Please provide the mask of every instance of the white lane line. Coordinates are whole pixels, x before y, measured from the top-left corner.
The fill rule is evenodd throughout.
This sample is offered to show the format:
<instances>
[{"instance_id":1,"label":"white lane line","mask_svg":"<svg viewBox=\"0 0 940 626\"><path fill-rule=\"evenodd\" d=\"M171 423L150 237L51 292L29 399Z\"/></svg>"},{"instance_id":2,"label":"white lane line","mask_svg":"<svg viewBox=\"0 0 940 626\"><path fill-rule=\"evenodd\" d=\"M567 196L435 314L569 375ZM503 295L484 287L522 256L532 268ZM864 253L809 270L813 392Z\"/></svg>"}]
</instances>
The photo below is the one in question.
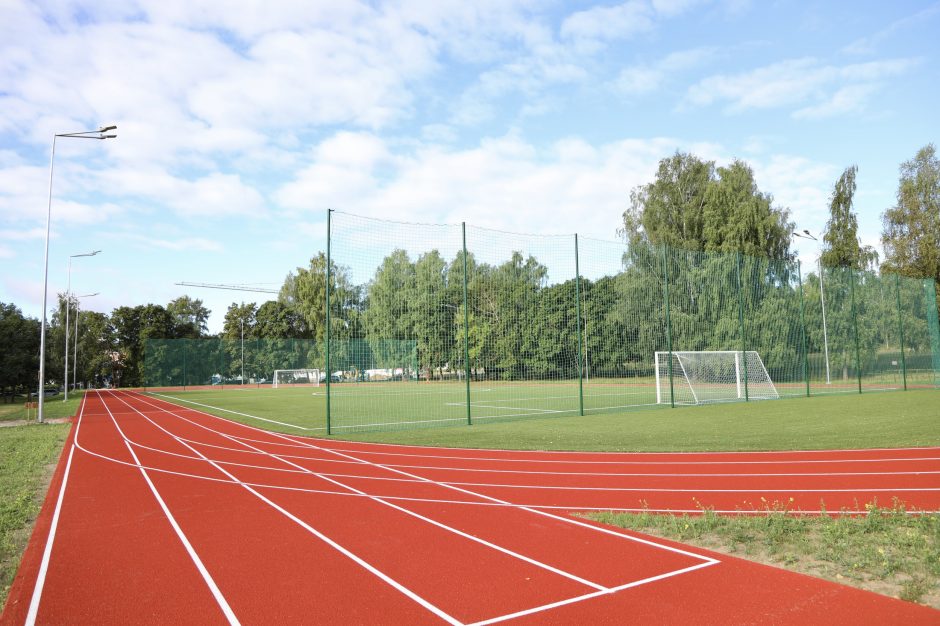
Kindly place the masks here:
<instances>
[{"instance_id":1,"label":"white lane line","mask_svg":"<svg viewBox=\"0 0 940 626\"><path fill-rule=\"evenodd\" d=\"M410 457L422 459L443 459L447 460L516 463L549 464L582 465L631 465L678 466L719 465L800 465L807 464L903 462L940 461L940 456L836 459L768 460L735 461L727 460L685 461L648 461L624 459L618 460L569 460L492 457L482 457L447 455L423 455L415 453L395 453L378 450L363 450L343 448L322 448L351 453L385 456ZM703 454L701 453L636 453L637 455L656 454ZM343 441L321 440L334 444L349 443ZM615 455L621 453L597 452L602 455ZM301 441L285 435L291 441L301 443ZM730 454L724 452L714 454ZM753 454L751 453L734 453L738 454Z\"/></svg>"},{"instance_id":2,"label":"white lane line","mask_svg":"<svg viewBox=\"0 0 940 626\"><path fill-rule=\"evenodd\" d=\"M530 507L539 509L568 511L583 510L603 510L627 512L701 513L701 509L685 509L614 507L597 505L585 506L577 504L555 505L540 503L509 503L475 502L463 500L451 500L394 496L379 496L388 500L430 503L463 504L478 506ZM350 496L358 494L326 490L310 489L263 483L232 481L180 472L176 472L153 466L139 466L116 459L88 450L76 438L76 445L82 451L116 463L145 468L151 471L161 472L200 480L247 485L260 488L296 491L311 493ZM767 490L749 490L755 493L792 493L798 491L809 493L857 493L861 492L876 493L910 492L923 493L940 491L940 488L925 487L923 488L867 488L800 490L789 489ZM324 476L333 476L387 481L418 482L429 482L425 479L401 479L385 477L373 477L338 474L324 474ZM227 424L234 424L262 434L268 434L291 441L296 441L285 435L258 430L251 426L222 419ZM762 510L721 509L713 511L717 513L744 514L764 514ZM226 434L228 438L279 446L283 444L275 442L239 437L234 435ZM792 514L808 514L831 513L834 511L812 510L795 510ZM364 461L354 460L333 460L333 462L363 465ZM298 444L294 447L328 451L318 446L303 445ZM839 509L840 513L850 514L864 512L860 510ZM721 490L688 489L689 492L720 492ZM174 456L178 454L150 448L156 452ZM292 470L260 467L274 471L291 472ZM746 493L748 490L725 490L731 493ZM184 458L201 461L205 459L179 455ZM223 418L196 411L198 415ZM297 457L306 459L325 460L317 457ZM651 493L667 490L659 489L646 490ZM387 468L396 467L422 467L420 466L394 466L388 465ZM129 440L135 445L146 449L142 444ZM533 486L533 488L549 489L554 487ZM525 487L525 485L508 485L508 487ZM913 516L920 513L917 511L909 511ZM488 483L469 485L490 486ZM217 461L223 465L230 462Z\"/></svg>"},{"instance_id":3,"label":"white lane line","mask_svg":"<svg viewBox=\"0 0 940 626\"><path fill-rule=\"evenodd\" d=\"M274 420L210 405L204 404L189 400L159 393L151 392L153 395L167 398L171 398L178 401L193 405L220 411L240 416L289 427L304 431L326 431L325 427L305 427L284 422Z\"/></svg>"},{"instance_id":4,"label":"white lane line","mask_svg":"<svg viewBox=\"0 0 940 626\"><path fill-rule=\"evenodd\" d=\"M793 487L785 488L736 488L724 489L708 488L628 487L537 485L521 483L498 483L453 481L442 481L442 483L467 487L482 487L605 492L683 493L687 492L704 493L768 493L869 492L940 491L940 487L863 487L814 489ZM239 449L203 443L172 435L181 442L228 451L262 456L276 459L300 469L292 469L220 460L212 461L225 466L294 474L313 474L325 479L329 477L376 481L408 483L426 483L425 479L400 478L313 471L288 461L292 459L320 462L336 462L362 466L360 461L324 459L299 455L281 455L260 450L249 444L218 431L210 431L255 450ZM779 477L880 476L940 474L940 472L833 473L759 474L719 474L709 475L687 474L626 474L539 472L522 472L493 470L498 473L548 474L565 476L638 477ZM200 462L209 462L207 457L187 455L145 445L129 438L129 442L138 448L173 457ZM432 466L389 465L388 468L439 470L443 468ZM198 426L202 426L181 416L177 416ZM446 471L462 471L458 469L447 469ZM488 470L470 470L480 472ZM344 484L344 488L352 488Z\"/></svg>"},{"instance_id":5,"label":"white lane line","mask_svg":"<svg viewBox=\"0 0 940 626\"><path fill-rule=\"evenodd\" d=\"M587 580L573 574L475 536L469 534L405 508L387 501L380 496L370 494L334 479L325 474L321 474L273 454L268 453L270 457L296 468L305 474L315 476L369 499L466 539L480 544L486 547L553 573L594 589L603 591L608 590L606 586ZM228 437L227 435L184 417L174 412L146 402L150 406L159 411L223 437ZM158 424L153 424L175 439L177 437ZM147 419L153 423L147 415L140 413ZM254 448L257 452L265 453L259 449Z\"/></svg>"},{"instance_id":6,"label":"white lane line","mask_svg":"<svg viewBox=\"0 0 940 626\"><path fill-rule=\"evenodd\" d=\"M586 594L512 613L469 624L466 626L484 626L509 620L567 605L591 599L605 594L601 592ZM615 593L623 590L661 580L707 567L713 564L706 562L678 570L636 581L612 588L609 593Z\"/></svg>"},{"instance_id":7,"label":"white lane line","mask_svg":"<svg viewBox=\"0 0 940 626\"><path fill-rule=\"evenodd\" d=\"M650 583L721 563L716 559L652 541L628 535L566 517L559 516L548 512L523 506L516 507L536 514L595 531L691 557L700 560L699 564L624 584L604 591L600 591L533 608L506 616L501 616L481 623L494 623L515 617L543 611L560 606L589 599L600 595L614 592ZM444 483L439 483L435 481L390 468L385 468L391 471L407 475L422 481L459 491L501 504L511 505L511 503ZM385 467L365 460L361 462L379 467Z\"/></svg>"},{"instance_id":8,"label":"white lane line","mask_svg":"<svg viewBox=\"0 0 940 626\"><path fill-rule=\"evenodd\" d=\"M185 534L177 522L146 471L140 464L139 459L127 441L125 435L108 407L107 403L102 398L102 402L116 428L120 434L133 459L140 469L142 475L173 529L188 553L226 618L229 624L236 625L240 623L227 601ZM100 397L102 393L96 392Z\"/></svg>"},{"instance_id":9,"label":"white lane line","mask_svg":"<svg viewBox=\"0 0 940 626\"><path fill-rule=\"evenodd\" d=\"M719 562L713 558L621 533L582 522L570 518L558 516L523 505L516 504L483 494L478 493L446 483L440 482L370 461L359 459L340 451L323 448L314 444L308 444L308 447L327 451L359 462L413 478L420 482L437 485L444 488L460 492L496 503L521 509L542 516L552 518L565 523L587 528L594 531L645 544L665 550L681 554L713 564ZM229 424L234 424L232 422L211 414L204 414L208 417L225 421ZM266 433L287 439L290 436L277 433ZM254 429L254 427L244 424L234 423L244 428Z\"/></svg>"},{"instance_id":10,"label":"white lane line","mask_svg":"<svg viewBox=\"0 0 940 626\"><path fill-rule=\"evenodd\" d=\"M448 504L498 508L502 507L513 508L526 507L549 510L570 511L591 511L681 513L702 514L702 508L683 509L615 507L595 505L586 506L577 504L561 505L552 505L541 503L508 503L409 497L385 495L377 497L387 500L439 504ZM183 472L174 471L150 465L145 465L121 460L86 449L77 438L75 445L80 451L113 463L164 474L211 482L255 487L261 489L281 490L306 493L352 497L366 497L356 493L288 486L211 477ZM828 513L847 514L867 513L866 510L841 509L835 510L817 510L802 509L786 511L788 514L803 515ZM710 509L713 513L756 515L773 513L776 511L733 509ZM914 492L929 492L940 491L938 488L909 489ZM905 513L912 516L932 511L909 510ZM394 478L382 478L378 480L403 480ZM888 489L889 493L895 490Z\"/></svg>"},{"instance_id":11,"label":"white lane line","mask_svg":"<svg viewBox=\"0 0 940 626\"><path fill-rule=\"evenodd\" d=\"M750 461L638 461L625 459L613 461L536 459L523 457L510 458L496 457L473 457L398 453L383 451L348 449L344 451L355 453L413 457L425 459L435 458L456 460L544 463L559 463L609 465L688 465L785 464L790 465L826 463L932 461L940 461L940 457L902 457L847 459L813 459ZM617 455L660 456L673 455L684 456L718 454L723 455L819 454L833 452L851 452L864 453L868 452L913 450L920 451L940 450L939 446L853 449L777 451L665 452L638 452L634 453L598 452L594 454ZM308 431L324 431L323 427L303 427L200 403L150 391L147 395L169 398L187 403ZM528 452L543 455L583 455L592 453L581 451L536 451L491 449L491 452L523 453ZM377 447L410 448L415 446L407 444L371 444L367 442L360 444ZM462 418L444 418L436 420L425 420L406 422L411 423L462 421ZM447 450L479 452L477 448L443 448ZM331 439L320 439L325 443L342 443ZM395 422L386 424L371 424L369 426L400 424L405 422ZM267 434L271 432L252 428L256 431ZM479 416L485 420L491 416ZM305 443L297 447L308 447ZM330 450L342 450L337 447ZM287 438L293 442L297 440Z\"/></svg>"},{"instance_id":12,"label":"white lane line","mask_svg":"<svg viewBox=\"0 0 940 626\"><path fill-rule=\"evenodd\" d=\"M239 481L236 477L212 461L184 442L179 442L201 456L219 471L229 477L231 481L239 484L250 493L294 522L371 573L442 619L455 626L462 626L461 622L373 566L355 554L285 509L248 485ZM150 419L147 415L133 407L119 396L118 399L144 418L153 425L171 437L174 435ZM125 443L129 446L126 439Z\"/></svg>"},{"instance_id":13,"label":"white lane line","mask_svg":"<svg viewBox=\"0 0 940 626\"><path fill-rule=\"evenodd\" d=\"M538 515L550 518L570 524L587 528L592 530L677 553L706 561L712 561L712 564L720 562L715 559L662 544L595 526L569 518L560 516L517 504L518 508ZM365 463L387 469L387 470L414 478L422 482L433 484L494 502L507 505L513 505L513 503L490 496L469 490L447 483L439 482L406 472L367 461L361 461ZM343 455L353 459L351 455Z\"/></svg>"},{"instance_id":14,"label":"white lane line","mask_svg":"<svg viewBox=\"0 0 940 626\"><path fill-rule=\"evenodd\" d=\"M659 477L663 478L680 477L702 478L721 477L843 477L866 476L911 476L940 474L940 470L863 472L777 472L729 473L609 472L551 471L539 470L471 468L443 465L435 466L384 463L383 466L407 469L514 475L534 475L584 477ZM259 450L252 445L247 446L251 451L173 435L181 440L198 446L243 454L330 463L361 465L361 461L292 454L275 453L264 450ZM247 442L253 444L282 446L307 450L311 449L308 444L283 444L279 442L242 437L213 430L214 434L222 434L226 438L242 446ZM154 448L131 440L137 447L193 460L197 458ZM218 461L224 464L277 471L293 471L278 468L223 461ZM329 476L383 480L395 480L386 478L330 473L323 474ZM484 483L460 483L449 481L453 484L475 485ZM316 449L325 452L329 449L318 446ZM543 486L536 485L530 487L539 488Z\"/></svg>"},{"instance_id":15,"label":"white lane line","mask_svg":"<svg viewBox=\"0 0 940 626\"><path fill-rule=\"evenodd\" d=\"M40 567L25 622L25 626L31 626L35 624L41 597L43 591L56 533L60 514L65 493L75 448L74 442L70 449L62 481L49 532L43 554ZM82 407L84 407L85 400L83 396Z\"/></svg>"}]
</instances>

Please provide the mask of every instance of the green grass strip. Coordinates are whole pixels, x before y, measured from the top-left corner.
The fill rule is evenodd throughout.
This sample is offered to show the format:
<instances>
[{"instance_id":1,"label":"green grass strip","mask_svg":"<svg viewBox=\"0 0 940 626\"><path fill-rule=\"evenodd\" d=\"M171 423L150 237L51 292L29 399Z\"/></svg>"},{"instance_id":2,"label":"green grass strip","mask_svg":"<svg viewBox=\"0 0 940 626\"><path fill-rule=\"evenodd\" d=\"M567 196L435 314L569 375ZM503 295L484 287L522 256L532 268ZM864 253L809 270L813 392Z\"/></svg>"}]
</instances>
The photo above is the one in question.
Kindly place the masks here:
<instances>
[{"instance_id":1,"label":"green grass strip","mask_svg":"<svg viewBox=\"0 0 940 626\"><path fill-rule=\"evenodd\" d=\"M70 428L68 424L38 424L0 428L0 597L5 600L24 549L44 498L48 484Z\"/></svg>"},{"instance_id":2,"label":"green grass strip","mask_svg":"<svg viewBox=\"0 0 940 626\"><path fill-rule=\"evenodd\" d=\"M70 392L68 401L63 401L63 394L48 397L44 399L44 419L53 419L70 417L76 414L84 392ZM0 403L0 421L30 420L34 421L37 417L37 409L25 407L26 401L25 396L17 396L13 403L7 403L5 397Z\"/></svg>"},{"instance_id":3,"label":"green grass strip","mask_svg":"<svg viewBox=\"0 0 940 626\"><path fill-rule=\"evenodd\" d=\"M940 608L940 513L911 514L899 505L885 509L872 504L866 505L867 515L801 516L788 514L785 505L770 505L765 515L720 516L707 509L700 515L664 515L645 512L633 514L604 512L585 514L584 517L608 524L731 554L915 602Z\"/></svg>"}]
</instances>

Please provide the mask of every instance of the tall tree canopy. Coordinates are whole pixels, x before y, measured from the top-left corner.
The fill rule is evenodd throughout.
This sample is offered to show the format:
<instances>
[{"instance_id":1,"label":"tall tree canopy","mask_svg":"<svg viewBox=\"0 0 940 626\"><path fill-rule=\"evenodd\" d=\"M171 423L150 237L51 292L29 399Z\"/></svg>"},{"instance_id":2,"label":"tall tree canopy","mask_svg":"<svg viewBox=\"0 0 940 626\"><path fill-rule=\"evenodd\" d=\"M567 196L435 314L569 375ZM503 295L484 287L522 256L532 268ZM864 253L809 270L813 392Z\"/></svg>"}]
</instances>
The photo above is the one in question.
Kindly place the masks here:
<instances>
[{"instance_id":1,"label":"tall tree canopy","mask_svg":"<svg viewBox=\"0 0 940 626\"><path fill-rule=\"evenodd\" d=\"M878 257L877 252L870 246L861 245L858 235L857 217L852 210L856 184L857 166L847 167L836 183L830 198L830 215L823 238L824 244L821 260L826 267L842 267L860 270L873 268L877 263Z\"/></svg>"},{"instance_id":2,"label":"tall tree canopy","mask_svg":"<svg viewBox=\"0 0 940 626\"><path fill-rule=\"evenodd\" d=\"M773 198L770 194L761 192L758 188L751 168L744 161L736 160L729 166L716 168L717 178L709 182L705 195L703 227L703 251L738 252L752 256L782 259L790 258L789 249L793 227L789 220L789 210L772 207Z\"/></svg>"},{"instance_id":3,"label":"tall tree canopy","mask_svg":"<svg viewBox=\"0 0 940 626\"><path fill-rule=\"evenodd\" d=\"M326 324L325 320L326 264L326 253L320 252L311 258L307 268L298 267L295 273L288 274L279 294L279 301L293 308L301 314L306 322L311 338L321 340L325 338ZM355 327L359 322L357 313L360 307L360 289L351 283L348 269L338 266L331 260L330 282L331 314L335 319L333 326L335 336L339 325L348 328Z\"/></svg>"},{"instance_id":4,"label":"tall tree canopy","mask_svg":"<svg viewBox=\"0 0 940 626\"><path fill-rule=\"evenodd\" d=\"M714 163L703 161L694 155L677 152L673 156L660 161L655 180L651 183L634 188L631 193L631 206L624 214L624 227L623 232L632 243L646 242L688 249L702 249L704 245L704 219L706 190L714 177Z\"/></svg>"},{"instance_id":5,"label":"tall tree canopy","mask_svg":"<svg viewBox=\"0 0 940 626\"><path fill-rule=\"evenodd\" d=\"M171 301L167 306L167 310L173 321L175 338L197 338L206 334L208 330L208 319L211 311L205 307L201 299L193 299L185 295Z\"/></svg>"},{"instance_id":6,"label":"tall tree canopy","mask_svg":"<svg viewBox=\"0 0 940 626\"><path fill-rule=\"evenodd\" d=\"M25 317L15 305L0 302L0 375L0 393L13 394L22 389L28 389L35 384L37 379L40 336L40 324L38 320Z\"/></svg>"},{"instance_id":7,"label":"tall tree canopy","mask_svg":"<svg viewBox=\"0 0 940 626\"><path fill-rule=\"evenodd\" d=\"M791 258L789 248L793 227L788 210L773 206L772 195L759 191L751 169L744 161L734 160L729 166L716 168L713 161L703 161L694 155L678 152L671 157L661 160L655 180L632 190L630 207L623 213L624 225L621 232L631 244L648 243L689 250L736 252L771 258Z\"/></svg>"},{"instance_id":8,"label":"tall tree canopy","mask_svg":"<svg viewBox=\"0 0 940 626\"><path fill-rule=\"evenodd\" d=\"M283 302L276 300L265 302L258 307L255 317L255 323L254 332L257 337L269 339L284 338L306 338L310 335L307 325L301 313L294 307L289 306Z\"/></svg>"},{"instance_id":9,"label":"tall tree canopy","mask_svg":"<svg viewBox=\"0 0 940 626\"><path fill-rule=\"evenodd\" d=\"M919 150L913 159L905 162L900 166L900 176L897 194L897 205L886 210L883 216L883 232L881 240L886 254L884 268L909 276L920 277L932 277L940 286L940 165L934 144L929 144Z\"/></svg>"}]
</instances>

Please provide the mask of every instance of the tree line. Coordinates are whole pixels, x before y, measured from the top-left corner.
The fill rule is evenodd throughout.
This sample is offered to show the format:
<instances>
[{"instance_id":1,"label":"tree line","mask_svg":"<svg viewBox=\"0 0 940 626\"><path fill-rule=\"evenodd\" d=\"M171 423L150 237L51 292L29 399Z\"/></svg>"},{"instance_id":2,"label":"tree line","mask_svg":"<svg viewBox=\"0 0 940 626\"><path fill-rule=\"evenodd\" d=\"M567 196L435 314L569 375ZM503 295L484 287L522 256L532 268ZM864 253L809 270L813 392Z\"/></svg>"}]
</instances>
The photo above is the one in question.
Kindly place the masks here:
<instances>
[{"instance_id":1,"label":"tree line","mask_svg":"<svg viewBox=\"0 0 940 626\"><path fill-rule=\"evenodd\" d=\"M687 350L736 344L743 317L747 342L766 346L770 363L790 363L798 319L792 243L796 228L787 209L775 205L772 195L758 189L751 167L739 159L724 167L685 152L662 159L653 181L632 190L620 233L627 246L619 267L604 276L581 279L552 276L543 261L520 250L498 263L482 263L472 251L446 259L437 249L413 254L399 248L386 256L365 284L354 284L349 268L333 263L330 274L331 310L335 369L358 368L366 364L407 364L417 352L423 377L443 377L465 368L466 352L474 369L496 378L570 377L581 362L589 372L613 376L644 366L667 330L664 324L663 272L671 272L669 282L684 286L669 294L675 344ZM863 296L877 283L878 268L905 276L931 278L940 285L940 162L931 143L900 166L897 201L882 214L884 260L859 242L853 206L857 168L848 166L833 186L822 246L822 265L862 271L857 285L833 272L826 287L827 308L840 306L839 294L857 286L869 311L861 316L884 330L866 334L863 348L872 355L891 342L884 321L890 315L886 284L878 283L879 297ZM137 386L144 383L144 348L149 338L206 338L209 313L200 300L184 296L169 303L116 308L111 314L83 311L80 316L78 382L87 385ZM227 339L306 339L316 346L306 360L321 363L326 330L326 256L322 251L287 276L276 299L265 302L229 305L219 337ZM0 388L7 394L31 388L38 368L38 321L24 316L13 304L0 304ZM47 360L50 383L62 385L65 310L73 320L78 305L61 295L49 321ZM823 295L817 271L809 270L803 282L808 328L813 329ZM742 278L749 295L743 305L727 294ZM809 352L818 352L818 330L809 330ZM844 322L836 312L831 320L837 337ZM463 292L465 264L468 297L465 311ZM696 326L695 320L708 320L708 333ZM578 329L577 304L584 324ZM464 345L465 321L469 341Z\"/></svg>"}]
</instances>

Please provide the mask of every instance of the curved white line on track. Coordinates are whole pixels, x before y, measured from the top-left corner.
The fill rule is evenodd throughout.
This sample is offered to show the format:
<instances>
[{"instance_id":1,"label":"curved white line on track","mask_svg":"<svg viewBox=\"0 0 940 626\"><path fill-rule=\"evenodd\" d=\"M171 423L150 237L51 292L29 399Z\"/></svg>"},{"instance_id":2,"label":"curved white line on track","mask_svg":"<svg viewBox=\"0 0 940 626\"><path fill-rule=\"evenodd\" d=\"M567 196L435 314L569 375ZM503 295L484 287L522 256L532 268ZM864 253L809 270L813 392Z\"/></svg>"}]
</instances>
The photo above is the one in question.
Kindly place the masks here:
<instances>
[{"instance_id":1,"label":"curved white line on track","mask_svg":"<svg viewBox=\"0 0 940 626\"><path fill-rule=\"evenodd\" d=\"M512 469L469 468L457 466L436 465L426 466L388 463L384 466L405 469L430 470L516 475L572 476L585 477L659 477L663 478L678 477L704 478L723 477L837 477L870 476L911 476L940 474L939 470L880 472L784 472L738 473L690 473L638 472L583 472L543 471ZM285 459L354 465L363 465L359 461L292 454L285 454L260 450L248 450L213 444L176 435L172 435L178 440L196 446L231 452L268 457L274 456ZM158 453L194 461L205 462L210 459L170 451L143 444L129 438L127 439L136 447ZM221 464L231 466L291 473L309 473L307 469L295 470L212 459ZM380 480L406 480L370 476L317 472L326 476ZM242 443L252 441L261 445L281 445L273 442L226 436ZM465 483L469 484L487 484L485 483Z\"/></svg>"},{"instance_id":2,"label":"curved white line on track","mask_svg":"<svg viewBox=\"0 0 940 626\"><path fill-rule=\"evenodd\" d=\"M718 564L719 560L682 549L594 525L568 517L563 517L541 510L521 506L461 488L404 472L337 452L332 452L369 465L411 477L425 483L432 484L464 493L492 502L507 505L522 510L601 533L698 559L702 562L694 566L672 571L609 589L586 583L600 590L592 593L537 607L530 608L517 614L506 615L486 620L480 623L493 623L506 620L513 616L531 614L595 597L600 594L605 594L668 578ZM181 419L186 419L169 410L158 407L152 403L146 402L162 413L167 413ZM170 432L155 423L141 411L134 409L146 419L171 436ZM222 436L228 436L203 424L198 426ZM232 475L219 468L223 472L235 479ZM276 437L281 436L276 433L272 433ZM408 510L400 509L410 514ZM317 447L311 443L312 448ZM132 406L126 402L127 406ZM197 454L201 454L194 449Z\"/></svg>"},{"instance_id":3,"label":"curved white line on track","mask_svg":"<svg viewBox=\"0 0 940 626\"><path fill-rule=\"evenodd\" d=\"M255 448L256 452L260 453L289 464L305 474L326 480L340 487L410 516L464 538L551 572L597 590L606 591L606 587L567 572L490 542L466 533L415 512L386 501L381 496L370 494L332 479L325 475L305 468L271 453L266 453ZM157 409L163 414L167 414L225 438L229 436L166 409ZM137 409L133 409L172 438L179 440L176 436L160 425L155 423L145 414ZM131 405L125 401L121 400L130 407Z\"/></svg>"},{"instance_id":4,"label":"curved white line on track","mask_svg":"<svg viewBox=\"0 0 940 626\"><path fill-rule=\"evenodd\" d=\"M767 494L780 493L784 494L803 493L811 494L816 493L854 493L858 492L871 493L926 493L940 491L940 487L936 488L931 487L917 488L889 488L879 487L875 488L823 489L703 489L622 488L560 487L534 485L496 485L488 483L478 483L438 482L423 477L412 475L396 469L401 466L382 464L361 460L347 460L346 463L359 464L365 463L385 468L400 474L412 476L411 480L419 482L433 483L443 485L454 485L454 489L466 491L455 486L464 484L468 486L506 488L535 489L555 489L572 491L576 490L587 491L629 491L652 493L662 492L667 493L720 493ZM316 444L331 442L331 440L314 439L309 442L304 440L295 440L290 435L261 430L249 425L224 419L217 416L196 411L198 415L210 417L221 420L227 424L258 432L268 436L295 442L298 447L323 451L345 456L348 450L332 450L322 447ZM650 509L634 509L615 507L611 509L604 507L594 506L588 507L581 505L563 506L539 504L522 504L504 503L499 506L515 506L559 510L595 510L599 509L608 510L636 510L641 511ZM302 488L288 487L277 485L256 484L257 486L278 489L284 489L341 495L353 495L343 492L334 492L326 490L306 490ZM442 502L436 499L406 498L398 496L379 496L388 500ZM214 430L203 426L208 430L232 439L248 439ZM448 501L443 502L453 502L463 504L491 506L495 504L467 502L463 501ZM253 440L263 444L281 446L280 442ZM361 476L357 478L380 480L394 480L396 479ZM150 405L162 412L173 413L166 409ZM929 460L918 457L917 459L909 459L901 458L896 460ZM768 461L765 463L787 463L787 461ZM181 407L168 403L169 405L186 411L185 407ZM672 509L657 509L658 512L668 512ZM885 475L882 473L873 472L865 474L876 475ZM756 511L744 511L748 513L763 513L757 509ZM685 509L676 509L675 512L685 512ZM434 457L437 458L453 459L454 457L445 457ZM204 479L204 477L192 476L193 478ZM748 474L739 474L739 476L751 476ZM482 497L488 497L480 494L473 494ZM655 462L659 464L668 464L665 462ZM412 454L402 456L418 456ZM512 459L519 461L527 459ZM836 460L842 463L846 460ZM691 510L688 512L697 512L697 510ZM808 475L799 473L795 475ZM871 460L882 460L880 459L867 459ZM802 514L809 511L801 511ZM845 511L850 514L853 511ZM557 463L563 461L552 461ZM403 478L402 481L409 480Z\"/></svg>"},{"instance_id":5,"label":"curved white line on track","mask_svg":"<svg viewBox=\"0 0 940 626\"><path fill-rule=\"evenodd\" d=\"M177 535L223 613L229 624L236 625L240 623L221 591L189 540L179 525L147 473L144 469L140 468L141 473L171 526ZM140 461L119 425L105 402L102 399L102 404L122 438L136 464L140 467ZM76 439L81 425L81 417L76 428ZM96 392L100 399L101 392Z\"/></svg>"},{"instance_id":6,"label":"curved white line on track","mask_svg":"<svg viewBox=\"0 0 940 626\"><path fill-rule=\"evenodd\" d=\"M319 442L324 448L328 448L327 444L347 444L376 447L439 450L480 453L485 451L514 454L536 454L544 456L565 455L655 456L762 455L818 455L843 452L866 453L872 452L933 451L940 453L940 446L910 446L887 448L849 448L785 450L723 451L660 451L638 452L547 450L533 450L420 446L415 444L375 443L350 440L303 437ZM626 462L640 464L742 464L783 463L792 464L860 461L864 462L924 460L940 460L940 456L861 459L796 459L759 461L610 461L533 459L525 457L512 458L496 457L460 457L453 455L439 455L350 449L330 448L339 451L363 454L386 454L390 456L409 456L427 459L434 458L493 461L519 461L537 463L621 464ZM140 397L153 396L172 399L192 404L199 404L192 401L154 392L130 392ZM199 405L263 421L272 421L258 416L240 413L209 405ZM244 423L228 421L265 434L273 433ZM285 425L305 430L316 430L314 428ZM301 436L280 433L293 442L292 437ZM304 443L298 442L299 447L307 447Z\"/></svg>"},{"instance_id":7,"label":"curved white line on track","mask_svg":"<svg viewBox=\"0 0 940 626\"><path fill-rule=\"evenodd\" d=\"M409 589L349 550L248 485L239 481L235 476L216 464L209 461L219 471L241 486L261 501L277 511L293 522L300 526L319 539L380 579L404 595L447 622L455 626L461 626L460 622L438 607ZM119 396L115 397L172 438L174 435L156 423L142 412L133 407ZM131 447L122 431L126 446ZM190 448L194 453L199 454L197 450Z\"/></svg>"}]
</instances>

